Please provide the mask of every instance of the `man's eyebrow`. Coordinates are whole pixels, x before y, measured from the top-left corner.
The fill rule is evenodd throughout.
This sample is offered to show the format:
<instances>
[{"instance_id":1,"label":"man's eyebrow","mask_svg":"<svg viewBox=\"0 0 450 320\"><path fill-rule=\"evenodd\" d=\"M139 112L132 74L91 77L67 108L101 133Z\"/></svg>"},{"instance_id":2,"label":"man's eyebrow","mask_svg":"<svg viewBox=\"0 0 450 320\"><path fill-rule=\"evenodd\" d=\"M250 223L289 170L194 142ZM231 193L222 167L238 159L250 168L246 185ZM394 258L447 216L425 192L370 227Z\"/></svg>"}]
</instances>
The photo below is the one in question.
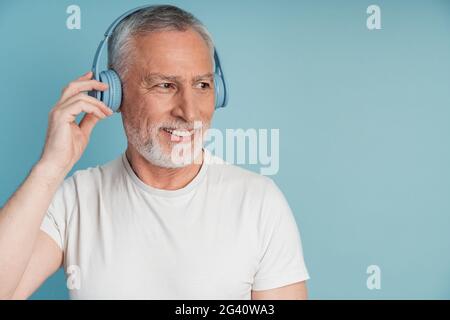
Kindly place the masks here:
<instances>
[{"instance_id":1,"label":"man's eyebrow","mask_svg":"<svg viewBox=\"0 0 450 320\"><path fill-rule=\"evenodd\" d=\"M141 81L144 83L151 83L157 81L162 81L181 82L182 79L180 77L172 75L168 75L160 73L146 73L142 76ZM213 80L214 76L213 73L206 73L206 74L195 76L192 80L193 83L197 82L197 81L205 79L209 80Z\"/></svg>"},{"instance_id":2,"label":"man's eyebrow","mask_svg":"<svg viewBox=\"0 0 450 320\"><path fill-rule=\"evenodd\" d=\"M147 73L143 75L141 81L145 83L151 83L158 80L163 80L175 82L180 80L180 78L176 76L171 75L167 75L159 73Z\"/></svg>"},{"instance_id":3,"label":"man's eyebrow","mask_svg":"<svg viewBox=\"0 0 450 320\"><path fill-rule=\"evenodd\" d=\"M193 82L196 82L200 80L213 80L214 76L213 73L208 73L206 74L197 76L193 78Z\"/></svg>"}]
</instances>

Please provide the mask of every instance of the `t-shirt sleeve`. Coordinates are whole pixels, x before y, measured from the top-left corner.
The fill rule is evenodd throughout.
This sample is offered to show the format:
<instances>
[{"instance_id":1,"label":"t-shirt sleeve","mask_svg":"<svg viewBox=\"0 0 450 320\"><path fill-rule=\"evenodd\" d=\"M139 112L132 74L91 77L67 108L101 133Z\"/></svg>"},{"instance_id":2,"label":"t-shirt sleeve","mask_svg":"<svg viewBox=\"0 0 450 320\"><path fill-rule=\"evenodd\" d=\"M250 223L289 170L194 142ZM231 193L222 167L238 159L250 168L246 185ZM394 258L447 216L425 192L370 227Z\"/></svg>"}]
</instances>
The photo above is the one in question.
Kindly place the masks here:
<instances>
[{"instance_id":1,"label":"t-shirt sleeve","mask_svg":"<svg viewBox=\"0 0 450 320\"><path fill-rule=\"evenodd\" d=\"M66 223L71 200L67 198L68 195L73 194L72 179L71 177L65 180L60 185L54 195L41 224L40 229L49 235L64 252L65 247L66 229Z\"/></svg>"},{"instance_id":2,"label":"t-shirt sleeve","mask_svg":"<svg viewBox=\"0 0 450 320\"><path fill-rule=\"evenodd\" d=\"M266 290L284 286L309 279L309 275L304 260L301 240L300 235L295 218L284 196L275 183L270 179L269 185L266 191L261 214L260 234L260 260L258 269L255 275L252 290Z\"/></svg>"}]
</instances>

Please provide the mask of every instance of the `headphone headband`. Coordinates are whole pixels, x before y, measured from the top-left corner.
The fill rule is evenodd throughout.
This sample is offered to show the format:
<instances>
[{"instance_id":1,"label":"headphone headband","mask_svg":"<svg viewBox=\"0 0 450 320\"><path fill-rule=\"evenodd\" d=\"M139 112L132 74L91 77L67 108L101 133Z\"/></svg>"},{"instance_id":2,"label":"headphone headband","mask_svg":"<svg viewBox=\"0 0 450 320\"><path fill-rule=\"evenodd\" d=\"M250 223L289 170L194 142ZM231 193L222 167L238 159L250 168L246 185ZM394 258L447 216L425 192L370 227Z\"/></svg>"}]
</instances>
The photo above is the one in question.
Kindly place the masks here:
<instances>
[{"instance_id":1,"label":"headphone headband","mask_svg":"<svg viewBox=\"0 0 450 320\"><path fill-rule=\"evenodd\" d=\"M140 10L151 6L149 5L144 5L130 10L126 12L114 20L110 26L109 26L104 35L104 38L100 43L98 47L95 55L94 58L92 70L94 74L95 80L99 80L98 64L99 60L104 48L107 43L109 38L112 34L119 23L126 18L132 14Z\"/></svg>"},{"instance_id":2,"label":"headphone headband","mask_svg":"<svg viewBox=\"0 0 450 320\"><path fill-rule=\"evenodd\" d=\"M111 35L118 24L123 20L132 14L142 9L148 8L149 7L153 5L142 5L144 6L137 7L128 11L124 13L115 20L112 23L108 28L105 33L104 36L107 37L111 36Z\"/></svg>"}]
</instances>

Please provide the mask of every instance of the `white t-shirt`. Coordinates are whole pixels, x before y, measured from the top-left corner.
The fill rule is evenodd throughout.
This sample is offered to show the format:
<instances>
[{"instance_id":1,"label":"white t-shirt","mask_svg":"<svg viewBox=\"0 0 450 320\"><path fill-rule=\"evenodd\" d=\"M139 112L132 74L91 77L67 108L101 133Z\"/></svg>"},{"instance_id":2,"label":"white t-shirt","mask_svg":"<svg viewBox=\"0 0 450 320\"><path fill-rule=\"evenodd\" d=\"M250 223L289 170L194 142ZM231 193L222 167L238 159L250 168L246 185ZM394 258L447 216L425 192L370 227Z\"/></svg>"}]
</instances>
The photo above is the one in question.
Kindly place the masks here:
<instances>
[{"instance_id":1,"label":"white t-shirt","mask_svg":"<svg viewBox=\"0 0 450 320\"><path fill-rule=\"evenodd\" d=\"M64 252L64 268L68 276L69 291L71 299L251 299L251 290L266 290L309 279L303 256L300 236L294 216L282 193L271 179L225 162L205 149L204 162L199 172L187 186L177 190L162 190L147 185L136 175L129 163L125 153L104 165L77 171L59 186L40 228L50 235Z\"/></svg>"}]
</instances>

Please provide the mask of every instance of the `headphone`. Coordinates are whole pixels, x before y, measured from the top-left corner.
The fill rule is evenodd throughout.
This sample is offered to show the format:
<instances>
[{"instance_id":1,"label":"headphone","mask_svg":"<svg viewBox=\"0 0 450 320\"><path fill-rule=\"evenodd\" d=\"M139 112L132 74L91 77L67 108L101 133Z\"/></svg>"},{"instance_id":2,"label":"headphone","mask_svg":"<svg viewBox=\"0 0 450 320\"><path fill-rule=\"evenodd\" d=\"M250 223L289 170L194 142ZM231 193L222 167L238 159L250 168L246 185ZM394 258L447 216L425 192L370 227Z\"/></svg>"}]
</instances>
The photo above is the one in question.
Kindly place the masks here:
<instances>
[{"instance_id":1,"label":"headphone","mask_svg":"<svg viewBox=\"0 0 450 320\"><path fill-rule=\"evenodd\" d=\"M151 5L144 5L128 11L120 16L109 26L104 35L104 39L100 42L94 57L92 69L94 79L108 85L108 89L104 91L93 90L88 92L88 95L98 99L104 103L115 112L117 113L122 101L122 84L119 75L111 68L100 72L98 66L100 58L105 46L117 25L126 18L139 10L151 7ZM215 64L214 77L215 99L215 109L221 108L226 106L228 102L228 96L226 84L219 57L216 48L214 48L214 60Z\"/></svg>"}]
</instances>

